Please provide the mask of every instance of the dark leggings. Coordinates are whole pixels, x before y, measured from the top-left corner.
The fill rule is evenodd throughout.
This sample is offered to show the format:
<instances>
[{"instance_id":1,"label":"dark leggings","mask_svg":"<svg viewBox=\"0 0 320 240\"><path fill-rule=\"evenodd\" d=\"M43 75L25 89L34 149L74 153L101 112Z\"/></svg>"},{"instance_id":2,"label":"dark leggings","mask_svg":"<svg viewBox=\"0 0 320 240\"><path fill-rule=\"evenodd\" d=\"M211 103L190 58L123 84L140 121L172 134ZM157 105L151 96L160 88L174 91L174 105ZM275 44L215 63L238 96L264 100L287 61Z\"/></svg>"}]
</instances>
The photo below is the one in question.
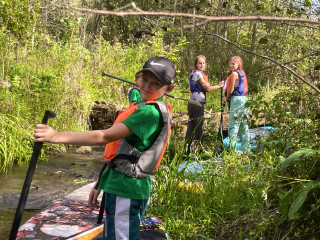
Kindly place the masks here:
<instances>
[{"instance_id":1,"label":"dark leggings","mask_svg":"<svg viewBox=\"0 0 320 240\"><path fill-rule=\"evenodd\" d=\"M202 137L203 133L204 113L204 103L201 103L202 107L192 104L188 103L188 111L189 119L186 133L185 140L187 140L191 135L193 130L195 129L195 131L191 141L188 147L187 153L190 153L190 146L193 140L198 140Z\"/></svg>"}]
</instances>

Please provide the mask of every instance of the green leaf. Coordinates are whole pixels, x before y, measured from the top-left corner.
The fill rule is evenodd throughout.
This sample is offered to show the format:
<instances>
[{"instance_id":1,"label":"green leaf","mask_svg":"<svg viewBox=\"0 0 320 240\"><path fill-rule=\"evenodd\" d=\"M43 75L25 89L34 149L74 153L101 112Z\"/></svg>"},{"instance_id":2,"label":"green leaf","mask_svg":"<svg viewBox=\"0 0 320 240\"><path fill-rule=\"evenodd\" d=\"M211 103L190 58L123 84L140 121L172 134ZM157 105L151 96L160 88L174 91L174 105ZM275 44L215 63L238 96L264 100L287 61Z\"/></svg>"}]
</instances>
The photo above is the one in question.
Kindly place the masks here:
<instances>
[{"instance_id":1,"label":"green leaf","mask_svg":"<svg viewBox=\"0 0 320 240\"><path fill-rule=\"evenodd\" d=\"M320 55L318 55L315 61L314 66L314 70L320 70Z\"/></svg>"},{"instance_id":2,"label":"green leaf","mask_svg":"<svg viewBox=\"0 0 320 240\"><path fill-rule=\"evenodd\" d=\"M287 14L289 14L289 15L294 13L295 12L291 9L287 9Z\"/></svg>"},{"instance_id":3,"label":"green leaf","mask_svg":"<svg viewBox=\"0 0 320 240\"><path fill-rule=\"evenodd\" d=\"M306 183L301 184L300 186L300 190L296 195L292 204L291 205L288 215L289 219L292 219L296 217L299 210L305 201L307 197L308 192L313 189L319 186L320 186L320 182L319 180L317 181L313 181Z\"/></svg>"},{"instance_id":4,"label":"green leaf","mask_svg":"<svg viewBox=\"0 0 320 240\"><path fill-rule=\"evenodd\" d=\"M304 148L301 149L293 153L280 164L281 168L283 168L287 166L289 164L298 160L302 160L306 158L311 156L316 153L316 151L312 149Z\"/></svg>"},{"instance_id":5,"label":"green leaf","mask_svg":"<svg viewBox=\"0 0 320 240\"><path fill-rule=\"evenodd\" d=\"M253 181L253 185L258 186L267 186L268 184L268 183L264 181L259 180L254 182Z\"/></svg>"},{"instance_id":6,"label":"green leaf","mask_svg":"<svg viewBox=\"0 0 320 240\"><path fill-rule=\"evenodd\" d=\"M294 190L292 189L286 193L284 197L280 199L279 204L279 212L283 214L287 212L289 208L290 204L290 201L294 193Z\"/></svg>"},{"instance_id":7,"label":"green leaf","mask_svg":"<svg viewBox=\"0 0 320 240\"><path fill-rule=\"evenodd\" d=\"M280 165L287 159L285 157L281 156L279 156L279 163Z\"/></svg>"},{"instance_id":8,"label":"green leaf","mask_svg":"<svg viewBox=\"0 0 320 240\"><path fill-rule=\"evenodd\" d=\"M306 7L310 7L312 3L312 0L305 0L304 3L305 8Z\"/></svg>"},{"instance_id":9,"label":"green leaf","mask_svg":"<svg viewBox=\"0 0 320 240\"><path fill-rule=\"evenodd\" d=\"M264 37L259 40L259 44L267 44L268 43L268 39L265 37Z\"/></svg>"},{"instance_id":10,"label":"green leaf","mask_svg":"<svg viewBox=\"0 0 320 240\"><path fill-rule=\"evenodd\" d=\"M260 10L264 9L264 5L260 3L258 4L256 4L256 10Z\"/></svg>"},{"instance_id":11,"label":"green leaf","mask_svg":"<svg viewBox=\"0 0 320 240\"><path fill-rule=\"evenodd\" d=\"M207 238L202 234L197 234L197 236L202 238L205 239Z\"/></svg>"}]
</instances>

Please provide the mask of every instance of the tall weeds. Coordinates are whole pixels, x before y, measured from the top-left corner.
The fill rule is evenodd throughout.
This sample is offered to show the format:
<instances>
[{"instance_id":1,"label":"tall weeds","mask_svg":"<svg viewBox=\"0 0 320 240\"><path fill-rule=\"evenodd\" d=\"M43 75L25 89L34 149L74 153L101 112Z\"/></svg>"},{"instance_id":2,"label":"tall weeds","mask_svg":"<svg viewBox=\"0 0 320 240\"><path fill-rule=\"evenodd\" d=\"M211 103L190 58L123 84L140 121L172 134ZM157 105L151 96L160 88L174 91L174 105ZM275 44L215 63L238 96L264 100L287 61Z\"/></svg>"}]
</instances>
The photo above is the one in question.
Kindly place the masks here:
<instances>
[{"instance_id":1,"label":"tall weeds","mask_svg":"<svg viewBox=\"0 0 320 240\"><path fill-rule=\"evenodd\" d=\"M28 155L33 144L32 137L32 131L35 124L40 122L45 110L49 109L57 113L57 117L48 123L54 127L62 131L88 130L88 117L94 100L113 101L120 109L127 106L127 92L132 86L107 77L102 77L102 71L129 80L133 80L135 72L141 69L142 65L150 56L154 56L159 49L158 44L163 36L157 36L148 44L139 44L132 46L117 44L111 45L107 42L97 40L96 44L90 49L86 48L86 43L77 32L77 25L67 40L59 42L53 40L45 34L37 34L37 39L32 47L17 45L17 49L9 48L9 52L0 59L4 68L0 81L1 119L2 123L9 122L0 126L2 151L0 153L0 172L6 172L11 168L14 162L21 163L28 160ZM173 47L171 51L162 51L166 56L179 61L179 46ZM7 35L0 35L0 50L4 50L8 46ZM174 102L170 98L169 102L178 110L186 106L182 103ZM26 149L22 151L14 151L22 148Z\"/></svg>"},{"instance_id":2,"label":"tall weeds","mask_svg":"<svg viewBox=\"0 0 320 240\"><path fill-rule=\"evenodd\" d=\"M150 207L147 213L158 215L165 221L168 231L173 239L223 239L220 226L236 220L240 216L254 212L254 211L263 209L263 188L260 188L257 183L261 176L257 174L258 169L254 167L254 164L244 160L241 155L229 155L226 151L219 157L208 158L205 160L196 162L202 164L202 169L193 173L179 169L180 164L185 161L182 149L175 154L174 159L166 159L162 168L156 172L154 187L154 197L150 203ZM185 169L187 169L188 164L193 164L195 160L189 159Z\"/></svg>"},{"instance_id":3,"label":"tall weeds","mask_svg":"<svg viewBox=\"0 0 320 240\"><path fill-rule=\"evenodd\" d=\"M0 112L0 155L1 156L0 172L6 172L11 169L14 163L20 164L26 160L26 156L30 156L32 150L30 145L31 135L31 129L26 129L28 123L20 116L11 116Z\"/></svg>"}]
</instances>

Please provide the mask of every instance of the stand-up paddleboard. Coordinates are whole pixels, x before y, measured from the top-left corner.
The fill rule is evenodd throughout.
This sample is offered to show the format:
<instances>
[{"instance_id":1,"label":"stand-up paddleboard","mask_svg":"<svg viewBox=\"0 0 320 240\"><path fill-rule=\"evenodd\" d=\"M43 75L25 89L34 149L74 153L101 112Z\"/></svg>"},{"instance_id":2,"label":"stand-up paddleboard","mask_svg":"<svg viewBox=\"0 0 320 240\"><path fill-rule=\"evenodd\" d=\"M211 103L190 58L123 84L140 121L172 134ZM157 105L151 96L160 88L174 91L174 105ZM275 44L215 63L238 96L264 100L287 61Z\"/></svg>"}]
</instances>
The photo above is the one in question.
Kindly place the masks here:
<instances>
[{"instance_id":1,"label":"stand-up paddleboard","mask_svg":"<svg viewBox=\"0 0 320 240\"><path fill-rule=\"evenodd\" d=\"M66 239L81 240L86 240L93 239L103 231L103 224L96 224L99 211L90 209L87 204L76 202L70 199L65 198L54 202L52 206L36 215L30 219L20 227L16 239L39 239L62 240Z\"/></svg>"},{"instance_id":2,"label":"stand-up paddleboard","mask_svg":"<svg viewBox=\"0 0 320 240\"><path fill-rule=\"evenodd\" d=\"M68 195L64 198L56 201L48 208L37 214L21 226L17 234L17 240L27 239L38 240L42 239L55 240L102 240L104 220L101 224L97 224L97 221L99 210L91 210L86 202L89 193L95 183L90 183L76 190ZM140 225L141 240L168 240L169 238L166 233L163 222L158 217L145 217ZM101 195L98 200L101 202Z\"/></svg>"},{"instance_id":3,"label":"stand-up paddleboard","mask_svg":"<svg viewBox=\"0 0 320 240\"><path fill-rule=\"evenodd\" d=\"M99 211L95 210L93 211L86 205L82 203L79 203L69 199L60 199L62 200L55 201L51 207L39 213L30 219L20 227L17 236L17 240L35 239L58 240L102 240L103 228L103 223L99 225L96 223ZM164 224L158 217L145 217L143 221L140 224L140 240L168 240L169 238L166 232Z\"/></svg>"},{"instance_id":4,"label":"stand-up paddleboard","mask_svg":"<svg viewBox=\"0 0 320 240\"><path fill-rule=\"evenodd\" d=\"M249 129L250 141L250 147L251 151L257 150L256 149L257 147L256 142L258 138L260 138L267 137L270 133L270 131L275 130L277 129L269 126L266 126L264 127ZM230 141L229 137L228 137L223 140L223 143L226 149L229 149L230 145ZM238 138L236 146L236 150L240 151L241 149L241 142L240 138Z\"/></svg>"}]
</instances>

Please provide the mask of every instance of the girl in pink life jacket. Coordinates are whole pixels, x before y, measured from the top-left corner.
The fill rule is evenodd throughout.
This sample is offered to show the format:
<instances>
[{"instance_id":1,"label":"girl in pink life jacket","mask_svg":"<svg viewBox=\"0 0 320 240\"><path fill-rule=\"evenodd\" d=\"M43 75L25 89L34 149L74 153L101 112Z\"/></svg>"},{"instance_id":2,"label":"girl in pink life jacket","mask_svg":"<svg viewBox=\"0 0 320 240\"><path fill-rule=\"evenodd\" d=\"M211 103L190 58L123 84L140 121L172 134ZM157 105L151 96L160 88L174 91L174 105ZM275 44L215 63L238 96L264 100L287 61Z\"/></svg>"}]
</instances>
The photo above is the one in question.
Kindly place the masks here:
<instances>
[{"instance_id":1,"label":"girl in pink life jacket","mask_svg":"<svg viewBox=\"0 0 320 240\"><path fill-rule=\"evenodd\" d=\"M113 163L114 167L107 166L102 173L99 184L92 189L90 193L88 203L91 208L98 208L99 204L97 200L100 190L104 191L105 206L106 217L105 221L103 239L111 240L124 239L140 239L140 220L143 215L146 208L150 194L151 184L150 174L158 167L168 140L168 135L172 116L169 107L163 103L163 95L171 92L174 88L173 81L176 75L174 64L169 59L162 57L152 57L144 65L142 71L142 77L139 86L143 102L137 105L132 106L135 110L125 118L107 129L101 130L78 132L59 132L48 126L41 124L37 124L34 133L35 141L40 142L47 142L80 145L97 145L108 144L120 140L117 159ZM135 172L127 171L127 160L133 160L129 157L132 151L136 154L131 157L138 161L140 156L144 159ZM155 152L151 152L150 158L147 153L150 149L157 152L158 159L153 158ZM166 124L165 132L162 130ZM149 161L153 166L149 166Z\"/></svg>"},{"instance_id":2,"label":"girl in pink life jacket","mask_svg":"<svg viewBox=\"0 0 320 240\"><path fill-rule=\"evenodd\" d=\"M238 137L239 136L242 143L241 146L241 150L246 153L250 151L250 140L248 124L247 123L249 114L247 108L245 108L245 104L247 100L248 85L246 76L242 66L242 60L239 56L235 56L230 59L229 64L230 69L231 73L228 78L226 83L226 87L227 95L225 100L230 100L230 106L229 125L228 129L230 141L230 148L233 152L235 149Z\"/></svg>"},{"instance_id":3,"label":"girl in pink life jacket","mask_svg":"<svg viewBox=\"0 0 320 240\"><path fill-rule=\"evenodd\" d=\"M202 107L197 106L193 104L188 103L188 113L189 117L187 130L185 138L186 141L191 141L188 145L187 152L185 153L190 154L190 147L193 140L199 141L203 134L203 124L204 110L204 106L206 102L206 92L215 90L219 88L223 87L223 81L219 82L219 84L213 86L209 84L208 77L204 72L206 68L206 59L204 55L200 55L195 58L194 65L194 69L191 74L189 78L189 89L192 94L190 99L197 101L201 103ZM188 139L193 135L192 139Z\"/></svg>"}]
</instances>

